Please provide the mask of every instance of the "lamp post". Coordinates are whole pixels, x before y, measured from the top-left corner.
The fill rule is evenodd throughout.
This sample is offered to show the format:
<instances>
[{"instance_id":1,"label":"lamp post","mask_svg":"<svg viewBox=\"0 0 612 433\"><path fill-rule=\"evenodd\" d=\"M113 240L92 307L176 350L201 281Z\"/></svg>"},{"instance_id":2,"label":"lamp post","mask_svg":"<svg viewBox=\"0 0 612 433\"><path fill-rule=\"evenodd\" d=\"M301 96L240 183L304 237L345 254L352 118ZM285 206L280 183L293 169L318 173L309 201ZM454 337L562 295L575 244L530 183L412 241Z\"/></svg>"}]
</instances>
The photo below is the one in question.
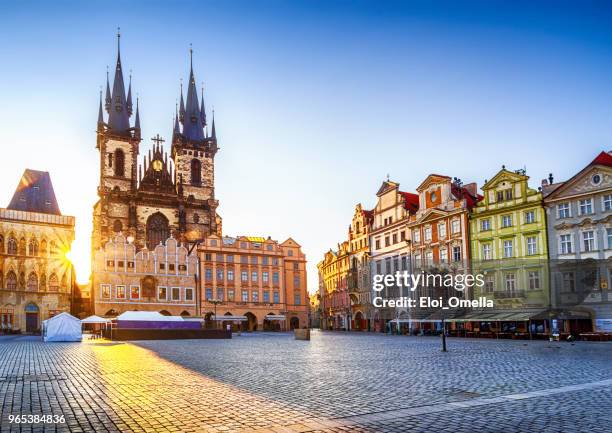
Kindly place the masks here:
<instances>
[{"instance_id":1,"label":"lamp post","mask_svg":"<svg viewBox=\"0 0 612 433\"><path fill-rule=\"evenodd\" d=\"M219 299L218 299L214 298L216 299L210 299L208 302L213 304L214 306L215 325L215 330L217 327L217 322L218 324L217 315L217 305L222 303L223 302Z\"/></svg>"}]
</instances>

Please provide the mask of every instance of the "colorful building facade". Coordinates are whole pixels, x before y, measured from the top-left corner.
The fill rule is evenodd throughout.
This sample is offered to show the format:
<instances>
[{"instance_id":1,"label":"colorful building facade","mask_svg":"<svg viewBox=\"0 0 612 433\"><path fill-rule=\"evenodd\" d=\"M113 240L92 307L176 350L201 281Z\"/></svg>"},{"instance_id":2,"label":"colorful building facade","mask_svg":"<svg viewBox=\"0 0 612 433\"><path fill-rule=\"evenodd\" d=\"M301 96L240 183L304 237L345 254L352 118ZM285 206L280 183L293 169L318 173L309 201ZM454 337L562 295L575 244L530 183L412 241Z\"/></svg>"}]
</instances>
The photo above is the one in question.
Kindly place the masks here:
<instances>
[{"instance_id":1,"label":"colorful building facade","mask_svg":"<svg viewBox=\"0 0 612 433\"><path fill-rule=\"evenodd\" d=\"M330 250L325 254L324 258L317 266L323 282L324 290L321 301L322 321L322 328L326 329L343 330L350 330L352 316L351 309L351 303L348 288L348 280L350 265L350 254L348 241L344 241L338 245L337 251Z\"/></svg>"},{"instance_id":2,"label":"colorful building facade","mask_svg":"<svg viewBox=\"0 0 612 433\"><path fill-rule=\"evenodd\" d=\"M364 209L361 204L356 204L355 211L349 229L348 237L349 249L349 265L348 288L351 306L351 329L357 331L370 329L372 314L372 300L370 273L370 232L373 215L373 212Z\"/></svg>"}]
</instances>

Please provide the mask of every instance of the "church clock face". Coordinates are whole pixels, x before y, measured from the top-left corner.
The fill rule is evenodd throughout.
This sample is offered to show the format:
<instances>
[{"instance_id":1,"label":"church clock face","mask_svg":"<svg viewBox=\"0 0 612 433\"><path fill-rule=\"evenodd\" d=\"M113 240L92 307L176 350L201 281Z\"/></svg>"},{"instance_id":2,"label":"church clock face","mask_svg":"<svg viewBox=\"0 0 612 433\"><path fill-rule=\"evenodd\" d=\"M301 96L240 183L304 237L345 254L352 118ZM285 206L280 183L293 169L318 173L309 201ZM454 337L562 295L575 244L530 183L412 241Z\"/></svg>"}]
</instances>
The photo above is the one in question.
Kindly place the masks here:
<instances>
[{"instance_id":1,"label":"church clock face","mask_svg":"<svg viewBox=\"0 0 612 433\"><path fill-rule=\"evenodd\" d=\"M163 166L162 161L158 160L154 160L152 164L153 169L158 172L161 171Z\"/></svg>"}]
</instances>

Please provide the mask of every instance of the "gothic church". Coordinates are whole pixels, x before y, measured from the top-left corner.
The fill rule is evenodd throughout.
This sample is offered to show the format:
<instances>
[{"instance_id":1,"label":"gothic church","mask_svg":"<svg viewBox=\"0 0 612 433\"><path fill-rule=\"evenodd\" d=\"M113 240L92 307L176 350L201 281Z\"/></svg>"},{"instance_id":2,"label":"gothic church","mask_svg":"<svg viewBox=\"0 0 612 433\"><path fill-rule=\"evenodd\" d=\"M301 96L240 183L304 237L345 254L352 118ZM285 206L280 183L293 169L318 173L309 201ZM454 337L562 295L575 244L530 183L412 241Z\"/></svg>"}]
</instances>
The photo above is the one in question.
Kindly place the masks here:
<instances>
[{"instance_id":1,"label":"gothic church","mask_svg":"<svg viewBox=\"0 0 612 433\"><path fill-rule=\"evenodd\" d=\"M159 135L152 139L153 143L139 165L141 137L139 102L137 98L134 111L130 76L126 97L118 34L118 51L112 93L107 72L106 94L103 101L101 91L97 127L97 148L99 152L100 177L98 191L99 199L94 206L93 218L92 251L97 251L120 232L134 243L138 250L145 247L150 251L171 236L183 243L200 240L210 234L221 235L221 219L216 212L218 202L215 197L214 180L214 159L218 149L215 127L214 112L209 134L203 92L199 102L192 62L185 102L181 85L180 105L175 115L169 159ZM134 113L133 125L130 119Z\"/></svg>"}]
</instances>

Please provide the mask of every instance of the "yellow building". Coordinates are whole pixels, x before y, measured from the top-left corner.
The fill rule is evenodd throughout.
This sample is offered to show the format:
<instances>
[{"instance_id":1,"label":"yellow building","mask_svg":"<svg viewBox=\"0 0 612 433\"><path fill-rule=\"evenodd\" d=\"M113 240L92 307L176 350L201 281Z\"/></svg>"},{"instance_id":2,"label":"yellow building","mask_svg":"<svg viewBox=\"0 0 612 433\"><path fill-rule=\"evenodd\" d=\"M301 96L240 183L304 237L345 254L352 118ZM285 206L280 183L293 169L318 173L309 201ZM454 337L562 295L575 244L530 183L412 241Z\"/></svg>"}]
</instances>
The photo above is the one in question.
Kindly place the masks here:
<instances>
[{"instance_id":1,"label":"yellow building","mask_svg":"<svg viewBox=\"0 0 612 433\"><path fill-rule=\"evenodd\" d=\"M70 312L75 277L73 268L66 255L70 250L74 235L75 218L61 214L55 196L49 173L26 169L8 207L0 209L0 332L36 332L40 329L41 321L61 312Z\"/></svg>"},{"instance_id":2,"label":"yellow building","mask_svg":"<svg viewBox=\"0 0 612 433\"><path fill-rule=\"evenodd\" d=\"M348 280L350 265L350 250L348 240L338 244L337 252L330 250L325 254L324 258L317 266L324 285L324 293L321 300L322 324L322 329L350 329L351 321L351 306L348 288Z\"/></svg>"},{"instance_id":3,"label":"yellow building","mask_svg":"<svg viewBox=\"0 0 612 433\"><path fill-rule=\"evenodd\" d=\"M219 323L223 316L246 319L241 325L242 329L251 330L280 330L308 327L309 299L307 289L306 258L299 244L290 238L281 243L269 238L240 236L234 237L211 235L199 245L200 273L201 313L207 320L208 324L216 318ZM228 320L226 324L236 325L237 320Z\"/></svg>"}]
</instances>

